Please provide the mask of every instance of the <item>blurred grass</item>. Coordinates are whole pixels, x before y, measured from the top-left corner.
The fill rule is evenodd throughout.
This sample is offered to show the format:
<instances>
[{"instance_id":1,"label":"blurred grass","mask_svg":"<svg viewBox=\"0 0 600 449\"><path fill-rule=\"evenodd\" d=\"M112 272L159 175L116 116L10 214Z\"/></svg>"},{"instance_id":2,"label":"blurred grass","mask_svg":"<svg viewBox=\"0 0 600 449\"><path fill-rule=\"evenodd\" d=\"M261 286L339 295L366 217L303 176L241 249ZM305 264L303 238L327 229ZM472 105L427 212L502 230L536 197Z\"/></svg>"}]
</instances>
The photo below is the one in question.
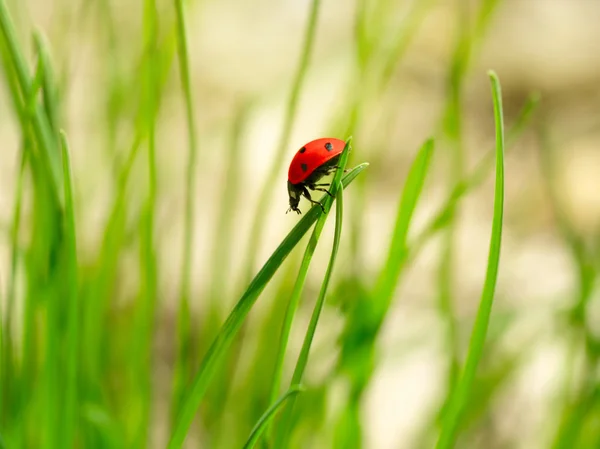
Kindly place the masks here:
<instances>
[{"instance_id":1,"label":"blurred grass","mask_svg":"<svg viewBox=\"0 0 600 449\"><path fill-rule=\"evenodd\" d=\"M192 251L195 242L194 235L194 226L195 204L194 200L195 176L198 147L195 128L196 124L193 97L190 76L186 17L185 8L182 0L175 1L176 10L177 38L179 68L183 95L185 99L188 140L189 145L185 183L185 227L183 237L178 319L177 327L178 331L179 345L174 377L173 416L177 413L185 390L188 386L192 371L190 363L193 359L190 309L192 257Z\"/></svg>"},{"instance_id":2,"label":"blurred grass","mask_svg":"<svg viewBox=\"0 0 600 449\"><path fill-rule=\"evenodd\" d=\"M573 355L566 361L563 390L561 392L559 409L560 411L559 422L552 444L552 448L585 447L592 447L600 444L600 433L594 424L600 415L600 397L594 373L600 359L600 342L590 326L589 309L599 272L594 260L595 256L592 247L573 225L560 199L560 195L551 180L556 179L557 169L554 159L557 155L546 124L540 121L536 128L539 145L540 166L543 174L545 192L549 200L559 234L570 253L577 283L573 295L573 300L562 319L561 327L566 331L569 353ZM577 360L579 355L584 368L582 374L577 373L581 368Z\"/></svg>"},{"instance_id":3,"label":"blurred grass","mask_svg":"<svg viewBox=\"0 0 600 449\"><path fill-rule=\"evenodd\" d=\"M373 162L368 176L357 176L367 165L360 164L342 178L346 231L341 239L342 203L339 190L332 254L326 273L308 273L309 263L324 265L316 245L327 217L313 207L301 218L257 273L256 266L270 232L273 189L279 185L308 81L310 62L328 35L320 32L321 1L310 2L300 55L286 102L274 159L254 161L267 168L264 178L249 180L246 166L247 132L260 102L244 93L231 102L233 111L217 127L229 133L228 150L219 155L226 172L219 186L198 185L212 171L212 155L198 165L198 141L213 155L214 133L201 126L208 103L195 104L195 92L208 98L214 88L205 77L195 77L189 57L204 47L194 40L196 23L188 19L200 2L145 2L126 14L109 2L83 3L73 17L81 18L78 34L91 23L100 49L97 94L100 120L86 141L98 140L99 145L76 149L77 161L98 148L113 171L104 187L108 199L97 230L85 229L96 199L86 197L86 173L79 172L61 127L74 137L86 129L82 122L66 120L75 78L67 63L77 57L65 36L47 35L28 22L23 3L9 5L19 19L15 27L5 0L0 0L0 48L3 82L13 117L6 122L18 132L19 149L11 196L7 274L0 274L0 445L9 448L50 447L181 447L187 436L191 446L219 448L244 447L367 447L373 435L365 408L383 361L383 326L403 326L392 313L398 304L403 276L436 237L442 236L442 247L435 248L440 267L432 285L443 335L414 336L419 343L439 339L444 348L438 360L445 371L444 386L419 437L404 444L432 448L441 426L439 447L478 447L497 433L497 398L528 361L533 348L504 353L505 342L520 312L495 309L487 330L499 254L502 152L509 155L529 126L540 100L536 94L510 104L520 112L507 118L506 143L497 140L495 151L482 154L479 164L469 171L466 92L479 50L496 11L507 3L496 0L451 5L457 31L449 59L443 62L446 80L438 124L414 157L408 173L384 180L400 192L394 222L373 267L365 243L373 229L367 224L384 183L376 174L391 173L387 158L398 164L400 151L388 135L405 91L398 77L406 72L405 59L438 2L431 0L400 5L388 0L360 1L355 5L353 54L338 106L330 112L330 135L354 135L352 158ZM596 374L600 351L592 314L600 261L598 241L576 230L561 199L549 117L538 119L541 175L563 247L569 251L576 279L567 309L557 320L570 354L555 407L547 413L558 423L548 441L555 448L588 448L600 445L597 423L600 411ZM496 202L488 271L480 309L465 362L463 358L464 331L471 319L457 314L460 247L456 243L462 205L488 181L496 166ZM183 101L182 131L188 138L179 185L182 200L162 210L170 167L160 156L180 146L167 135L174 148L163 148L174 96ZM175 207L182 211L181 257L173 283L163 239ZM443 185L442 200L423 225L417 218L433 186ZM257 205L248 217L237 213L247 197L247 182L259 182ZM494 97L497 139L503 134L497 84ZM97 231L100 242L92 249L80 244L80 238ZM301 349L292 322L309 326ZM408 339L393 349L395 353L415 353L417 349ZM218 211L213 218L204 207L207 194L216 200ZM304 255L293 251L314 223ZM124 18L137 12L141 31L136 34ZM194 254L210 254L199 273L195 271ZM240 299L227 318L221 315L235 295ZM437 162L446 176L440 181L430 173ZM306 299L318 297L310 322ZM247 245L238 248L239 236L249 235ZM324 340L313 339L318 320L319 330ZM168 297L177 304L173 320ZM179 63L177 77L172 64L176 55ZM208 238L197 232L215 228ZM506 447L517 446L517 433ZM328 211L334 200L323 197ZM287 362L297 357L296 370Z\"/></svg>"},{"instance_id":4,"label":"blurred grass","mask_svg":"<svg viewBox=\"0 0 600 449\"><path fill-rule=\"evenodd\" d=\"M250 232L249 245L245 264L246 272L244 283L251 279L256 263L256 255L263 239L265 221L267 214L267 206L272 202L268 201L272 195L272 187L276 182L288 154L291 134L296 116L301 93L305 80L314 44L321 0L311 0L310 10L300 57L287 103L279 142L274 156L270 164L268 172L262 184Z\"/></svg>"}]
</instances>

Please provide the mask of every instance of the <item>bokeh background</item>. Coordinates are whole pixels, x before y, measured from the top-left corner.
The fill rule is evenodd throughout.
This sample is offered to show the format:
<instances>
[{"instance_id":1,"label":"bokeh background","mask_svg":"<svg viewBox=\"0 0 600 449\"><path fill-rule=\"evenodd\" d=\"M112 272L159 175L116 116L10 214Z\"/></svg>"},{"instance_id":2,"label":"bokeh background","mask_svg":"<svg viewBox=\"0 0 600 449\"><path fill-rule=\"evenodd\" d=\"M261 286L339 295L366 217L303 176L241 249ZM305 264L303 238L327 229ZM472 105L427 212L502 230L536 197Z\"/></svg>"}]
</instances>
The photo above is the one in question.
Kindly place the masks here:
<instances>
[{"instance_id":1,"label":"bokeh background","mask_svg":"<svg viewBox=\"0 0 600 449\"><path fill-rule=\"evenodd\" d=\"M371 165L348 189L341 251L311 356L294 448L360 447L377 449L433 447L441 411L466 350L485 275L492 217L494 124L488 69L495 70L501 81L509 146L506 157L506 204L500 274L485 358L457 447L490 448L600 447L600 400L597 375L600 345L600 157L600 2L593 0L321 0L314 41L288 139L281 139L309 19L311 1L190 0L185 4L198 155L194 173L190 338L192 372L251 278L299 218L287 211L286 173L288 161L301 145L323 135L354 139L349 166L368 161ZM36 59L32 32L40 32L51 54L61 126L69 138L75 193L81 302L99 300L94 294L103 282L100 321L98 394L81 394L82 435L78 447L137 447L164 447L169 435L174 370L178 360L179 311L186 206L185 189L189 139L177 57L174 1L157 0L158 36L154 75L159 81L156 132L157 185L153 243L156 256L156 321L150 330L149 403L141 402L126 368L138 301L146 280L139 250L148 184L145 136L139 123L144 113L144 60L147 40L143 1L17 0L6 2L33 73ZM297 247L259 299L225 367L217 375L187 440L188 447L238 448L268 403L268 391L281 320L302 256L303 243ZM410 230L411 252L370 357L363 361L367 378L355 403L351 398L357 370L340 367L343 350L352 338L353 302L373 286L387 256L399 200L409 166L422 143L431 136L436 144L431 169ZM0 90L0 294L6 312L11 265L11 232L23 137L4 76ZM329 220L312 263L292 335L284 376L290 376L328 262L333 228ZM425 239L418 240L455 188L477 170L485 176L456 203L456 209ZM33 423L35 405L5 406L1 434L8 442L15 431L16 410ZM25 309L27 258L19 257L14 321L22 323ZM31 177L26 175L20 245L27 247L32 229ZM106 251L111 216L124 190L119 239ZM283 158L264 202L259 194L280 154ZM16 324L11 338L16 348L23 344L23 324ZM361 432L343 418L356 405ZM42 388L35 381L13 384L13 390ZM148 421L135 421L141 404L148 405ZM97 281L101 263L110 264L110 275ZM43 375L43 348L33 366ZM38 440L34 429L16 446ZM123 190L120 185L129 160L133 161ZM261 238L251 233L258 213ZM339 432L358 436L342 443ZM33 338L44 348L43 331ZM35 322L44 329L44 313ZM147 440L135 439L145 428Z\"/></svg>"}]
</instances>

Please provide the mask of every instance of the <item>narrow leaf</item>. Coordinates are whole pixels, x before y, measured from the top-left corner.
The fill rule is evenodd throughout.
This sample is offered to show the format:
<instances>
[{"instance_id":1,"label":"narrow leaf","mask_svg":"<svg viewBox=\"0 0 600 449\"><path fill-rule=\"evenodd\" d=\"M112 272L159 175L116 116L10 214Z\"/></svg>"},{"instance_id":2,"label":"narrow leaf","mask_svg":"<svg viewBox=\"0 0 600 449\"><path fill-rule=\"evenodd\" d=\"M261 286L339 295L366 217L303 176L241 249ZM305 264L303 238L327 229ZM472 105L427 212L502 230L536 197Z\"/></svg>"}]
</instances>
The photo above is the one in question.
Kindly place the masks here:
<instances>
[{"instance_id":1,"label":"narrow leaf","mask_svg":"<svg viewBox=\"0 0 600 449\"><path fill-rule=\"evenodd\" d=\"M486 276L479 307L473 328L467 356L463 371L450 399L450 407L444 419L436 449L448 449L454 446L463 411L469 397L477 371L478 364L482 356L494 298L499 266L503 219L504 191L504 129L500 83L495 73L491 70L488 74L491 78L496 132L496 178L494 200L494 211Z\"/></svg>"}]
</instances>

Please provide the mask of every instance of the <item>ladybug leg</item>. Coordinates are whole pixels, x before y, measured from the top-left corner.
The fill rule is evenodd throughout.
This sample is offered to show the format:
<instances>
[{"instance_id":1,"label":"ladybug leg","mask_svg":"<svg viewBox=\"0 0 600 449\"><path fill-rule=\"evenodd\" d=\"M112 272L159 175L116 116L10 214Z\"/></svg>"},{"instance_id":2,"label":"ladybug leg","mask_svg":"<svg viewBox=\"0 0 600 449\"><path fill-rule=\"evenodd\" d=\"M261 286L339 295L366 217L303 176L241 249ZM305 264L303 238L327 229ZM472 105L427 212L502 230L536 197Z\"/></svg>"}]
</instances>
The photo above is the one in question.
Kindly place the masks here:
<instances>
[{"instance_id":1,"label":"ladybug leg","mask_svg":"<svg viewBox=\"0 0 600 449\"><path fill-rule=\"evenodd\" d=\"M309 188L314 191L321 191L327 193L330 197L334 197L333 196L329 190L321 187L316 187L319 186L329 186L329 184L316 184L309 186Z\"/></svg>"},{"instance_id":2,"label":"ladybug leg","mask_svg":"<svg viewBox=\"0 0 600 449\"><path fill-rule=\"evenodd\" d=\"M332 172L338 169L340 167L336 165L337 166L334 166L330 167L330 172ZM344 169L344 173L346 173L350 171L350 169Z\"/></svg>"},{"instance_id":3,"label":"ladybug leg","mask_svg":"<svg viewBox=\"0 0 600 449\"><path fill-rule=\"evenodd\" d=\"M320 206L323 212L325 212L325 210L322 204L319 202L312 199L310 194L306 187L302 187L302 193L306 198L307 200L313 204L316 204Z\"/></svg>"}]
</instances>

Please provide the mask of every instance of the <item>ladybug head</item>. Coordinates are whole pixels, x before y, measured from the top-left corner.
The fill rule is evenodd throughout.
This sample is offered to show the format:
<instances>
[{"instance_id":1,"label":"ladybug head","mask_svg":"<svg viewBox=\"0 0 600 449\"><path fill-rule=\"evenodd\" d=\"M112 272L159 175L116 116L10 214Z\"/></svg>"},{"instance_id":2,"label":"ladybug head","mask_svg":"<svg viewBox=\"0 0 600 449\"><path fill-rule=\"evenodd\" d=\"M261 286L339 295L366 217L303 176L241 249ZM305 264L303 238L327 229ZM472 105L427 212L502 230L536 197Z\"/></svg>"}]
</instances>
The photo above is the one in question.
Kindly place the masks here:
<instances>
[{"instance_id":1,"label":"ladybug head","mask_svg":"<svg viewBox=\"0 0 600 449\"><path fill-rule=\"evenodd\" d=\"M286 213L292 211L297 212L295 213L301 214L301 212L298 208L299 200L300 202L300 197L302 192L302 188L298 185L293 184L288 180L288 187L289 203L290 207Z\"/></svg>"}]
</instances>

